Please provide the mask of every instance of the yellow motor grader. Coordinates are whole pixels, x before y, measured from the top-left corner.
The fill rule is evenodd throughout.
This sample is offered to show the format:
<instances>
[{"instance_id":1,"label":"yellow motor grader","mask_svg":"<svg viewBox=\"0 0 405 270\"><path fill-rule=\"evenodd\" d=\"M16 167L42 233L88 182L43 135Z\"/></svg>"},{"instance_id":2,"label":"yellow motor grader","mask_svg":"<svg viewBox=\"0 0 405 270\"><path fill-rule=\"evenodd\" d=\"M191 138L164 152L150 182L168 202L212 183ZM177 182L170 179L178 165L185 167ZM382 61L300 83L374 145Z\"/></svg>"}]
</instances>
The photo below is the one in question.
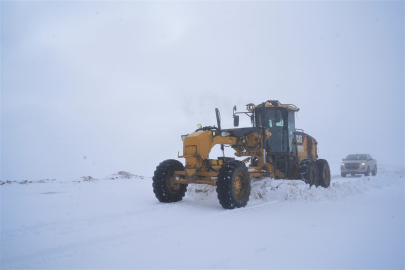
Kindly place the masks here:
<instances>
[{"instance_id":1,"label":"yellow motor grader","mask_svg":"<svg viewBox=\"0 0 405 270\"><path fill-rule=\"evenodd\" d=\"M245 112L236 112L236 105L233 109L234 129L221 129L221 123L219 110L215 109L217 122L217 126L201 126L193 133L181 136L183 141L183 155L177 157L185 159L185 166L177 160L173 159L165 160L158 165L154 173L153 182L153 188L155 195L160 202L176 202L182 200L189 184L206 184L216 186L217 196L222 207L226 209L245 207L249 199L251 188L251 178L270 177L276 179L291 179L302 180L311 185L329 187L330 183L330 171L328 162L323 159L318 159L316 140L301 130L295 128L295 113L300 110L293 104L282 104L276 100L269 100L257 105L249 103ZM220 145L223 152L225 145L233 148L237 157L247 157L242 160L223 156L216 159L210 159L209 155L214 145ZM244 114L251 118L252 127L236 128L239 124L239 114Z\"/></svg>"}]
</instances>

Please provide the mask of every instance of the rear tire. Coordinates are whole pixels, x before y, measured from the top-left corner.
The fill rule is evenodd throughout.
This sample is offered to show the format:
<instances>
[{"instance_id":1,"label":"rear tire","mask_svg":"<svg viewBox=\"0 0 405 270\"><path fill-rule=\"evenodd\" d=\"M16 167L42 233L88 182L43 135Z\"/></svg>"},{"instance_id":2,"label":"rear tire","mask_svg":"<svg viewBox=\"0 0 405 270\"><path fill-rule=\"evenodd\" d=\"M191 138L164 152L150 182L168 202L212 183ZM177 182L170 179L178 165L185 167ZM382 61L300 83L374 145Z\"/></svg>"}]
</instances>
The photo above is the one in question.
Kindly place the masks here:
<instances>
[{"instance_id":1,"label":"rear tire","mask_svg":"<svg viewBox=\"0 0 405 270\"><path fill-rule=\"evenodd\" d=\"M372 172L372 174L374 177L377 173L377 164Z\"/></svg>"},{"instance_id":2,"label":"rear tire","mask_svg":"<svg viewBox=\"0 0 405 270\"><path fill-rule=\"evenodd\" d=\"M329 165L327 161L323 159L318 159L316 162L318 168L319 180L319 185L325 188L329 187L330 185L331 180L330 171Z\"/></svg>"},{"instance_id":3,"label":"rear tire","mask_svg":"<svg viewBox=\"0 0 405 270\"><path fill-rule=\"evenodd\" d=\"M217 181L217 186L216 190L219 201L223 208L227 209L231 209L244 207L247 205L251 191L250 175L244 163L240 161L236 160L230 162L224 163L220 169L219 169Z\"/></svg>"},{"instance_id":4,"label":"rear tire","mask_svg":"<svg viewBox=\"0 0 405 270\"><path fill-rule=\"evenodd\" d=\"M366 173L363 175L368 176L370 175L370 169L368 165Z\"/></svg>"},{"instance_id":5,"label":"rear tire","mask_svg":"<svg viewBox=\"0 0 405 270\"><path fill-rule=\"evenodd\" d=\"M167 203L181 201L185 194L187 190L187 184L182 184L174 183L174 171L184 171L184 167L182 163L177 160L170 159L162 162L156 167L153 178L153 190L157 199L161 202Z\"/></svg>"},{"instance_id":6,"label":"rear tire","mask_svg":"<svg viewBox=\"0 0 405 270\"><path fill-rule=\"evenodd\" d=\"M310 184L310 186L316 185L314 186L317 187L319 186L319 176L318 169L316 165L316 162L310 159L304 159L301 163L299 169L299 173L301 177L301 179L305 181L305 183Z\"/></svg>"}]
</instances>

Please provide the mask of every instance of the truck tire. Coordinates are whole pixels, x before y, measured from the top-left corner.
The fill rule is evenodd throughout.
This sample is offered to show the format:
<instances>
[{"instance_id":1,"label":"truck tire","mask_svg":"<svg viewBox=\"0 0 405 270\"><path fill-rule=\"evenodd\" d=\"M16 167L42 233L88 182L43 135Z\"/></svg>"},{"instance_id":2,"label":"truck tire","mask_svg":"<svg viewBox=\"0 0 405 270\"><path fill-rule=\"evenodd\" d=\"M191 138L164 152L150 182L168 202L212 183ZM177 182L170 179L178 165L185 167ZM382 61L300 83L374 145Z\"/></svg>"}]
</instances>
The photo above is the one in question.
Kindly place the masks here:
<instances>
[{"instance_id":1,"label":"truck tire","mask_svg":"<svg viewBox=\"0 0 405 270\"><path fill-rule=\"evenodd\" d=\"M223 208L227 209L231 209L244 207L247 205L251 191L250 175L244 163L240 161L237 160L225 163L224 163L219 170L217 180L217 186L216 190L219 201Z\"/></svg>"},{"instance_id":2,"label":"truck tire","mask_svg":"<svg viewBox=\"0 0 405 270\"><path fill-rule=\"evenodd\" d=\"M373 171L372 170L372 174L374 177L377 173L377 165L375 165L375 167Z\"/></svg>"},{"instance_id":3,"label":"truck tire","mask_svg":"<svg viewBox=\"0 0 405 270\"><path fill-rule=\"evenodd\" d=\"M187 184L182 184L174 183L174 171L183 171L184 167L182 163L177 160L170 159L162 162L156 167L153 178L153 190L157 199L161 202L167 203L181 201L185 194L187 190Z\"/></svg>"},{"instance_id":4,"label":"truck tire","mask_svg":"<svg viewBox=\"0 0 405 270\"><path fill-rule=\"evenodd\" d=\"M341 171L341 176L344 177L346 177L346 173L342 173Z\"/></svg>"},{"instance_id":5,"label":"truck tire","mask_svg":"<svg viewBox=\"0 0 405 270\"><path fill-rule=\"evenodd\" d=\"M310 159L304 159L301 163L299 169L299 174L301 178L301 180L303 180L308 184L311 186L315 185L315 187L319 187L319 176L318 169L316 165L315 161L314 161Z\"/></svg>"},{"instance_id":6,"label":"truck tire","mask_svg":"<svg viewBox=\"0 0 405 270\"><path fill-rule=\"evenodd\" d=\"M319 180L319 185L325 188L329 187L331 182L330 169L329 165L327 161L323 159L318 159L316 162L318 168Z\"/></svg>"}]
</instances>

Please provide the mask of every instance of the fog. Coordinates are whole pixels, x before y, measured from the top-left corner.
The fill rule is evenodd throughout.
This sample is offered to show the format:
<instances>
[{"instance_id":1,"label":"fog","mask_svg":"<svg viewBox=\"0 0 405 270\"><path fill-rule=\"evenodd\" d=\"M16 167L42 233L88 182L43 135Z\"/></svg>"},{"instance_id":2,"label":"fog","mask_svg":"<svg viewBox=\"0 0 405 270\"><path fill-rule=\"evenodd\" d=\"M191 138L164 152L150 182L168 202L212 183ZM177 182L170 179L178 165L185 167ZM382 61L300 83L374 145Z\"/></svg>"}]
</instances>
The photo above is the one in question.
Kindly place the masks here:
<instances>
[{"instance_id":1,"label":"fog","mask_svg":"<svg viewBox=\"0 0 405 270\"><path fill-rule=\"evenodd\" d=\"M193 132L198 125L216 125L215 107L221 111L223 128L232 128L232 109L234 105L243 112L247 103L258 104L269 99L296 105L299 109L296 125L318 141L319 157L328 159L332 170L338 173L340 160L351 153L369 153L382 164L404 165L404 2L372 2L368 1L322 2L318 1L302 2L227 2L148 2L78 2L70 1L6 2L1 2L1 180L11 180L80 177L86 175L100 178L122 170L151 177L156 166L163 160L177 157L182 151L181 135ZM241 116L241 126L249 126L249 120ZM226 155L234 156L228 147Z\"/></svg>"}]
</instances>

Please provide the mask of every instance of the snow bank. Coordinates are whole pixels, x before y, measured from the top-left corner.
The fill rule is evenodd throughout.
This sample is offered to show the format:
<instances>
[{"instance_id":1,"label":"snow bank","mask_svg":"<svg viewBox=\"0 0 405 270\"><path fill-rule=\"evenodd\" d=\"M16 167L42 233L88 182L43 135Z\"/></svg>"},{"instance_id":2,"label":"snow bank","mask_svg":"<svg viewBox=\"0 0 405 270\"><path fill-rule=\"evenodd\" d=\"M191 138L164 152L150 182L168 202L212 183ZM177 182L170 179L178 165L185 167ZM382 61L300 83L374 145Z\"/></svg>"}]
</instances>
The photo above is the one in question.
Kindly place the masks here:
<instances>
[{"instance_id":1,"label":"snow bank","mask_svg":"<svg viewBox=\"0 0 405 270\"><path fill-rule=\"evenodd\" d=\"M39 180L22 180L18 181L14 180L10 181L11 180L4 181L0 181L0 185L9 184L17 183L22 185L36 183L46 183L54 181L56 181L56 179L41 179Z\"/></svg>"},{"instance_id":2,"label":"snow bank","mask_svg":"<svg viewBox=\"0 0 405 270\"><path fill-rule=\"evenodd\" d=\"M108 180L125 179L137 178L144 179L145 177L143 176L135 175L128 172L123 171L119 171L117 174L113 174L109 176L104 178L104 179Z\"/></svg>"},{"instance_id":3,"label":"snow bank","mask_svg":"<svg viewBox=\"0 0 405 270\"><path fill-rule=\"evenodd\" d=\"M92 182L102 180L110 180L127 179L136 178L143 179L147 177L132 174L128 172L123 171L119 171L119 172L100 179L95 178L91 176L83 176L79 178L73 180L72 182L76 183L85 182ZM17 183L18 184L23 184L42 183L46 183L56 181L56 179L42 179L38 180L25 180L15 181L17 180L9 181L11 180L4 181L0 181L0 185ZM63 181L59 181L57 182L61 182Z\"/></svg>"},{"instance_id":4,"label":"snow bank","mask_svg":"<svg viewBox=\"0 0 405 270\"><path fill-rule=\"evenodd\" d=\"M404 170L398 170L375 176L363 176L355 178L341 179L332 179L330 187L327 188L311 186L300 180L275 180L270 178L252 179L251 185L252 187L249 204L254 203L260 203L272 201L309 201L338 200L350 196L363 193L370 190L381 188L402 182L404 179ZM204 185L189 185L186 197L196 200L216 199L216 187Z\"/></svg>"},{"instance_id":5,"label":"snow bank","mask_svg":"<svg viewBox=\"0 0 405 270\"><path fill-rule=\"evenodd\" d=\"M340 199L349 196L363 193L366 191L377 188L381 188L385 186L389 186L397 182L397 179L393 178L377 177L365 177L363 176L350 182L332 182L329 188L311 186L302 181L296 180L281 180L265 179L252 183L252 199L258 200L271 201L275 200L280 201L310 201L333 200Z\"/></svg>"},{"instance_id":6,"label":"snow bank","mask_svg":"<svg viewBox=\"0 0 405 270\"><path fill-rule=\"evenodd\" d=\"M123 171L119 171L118 173L110 175L106 177L99 179L94 178L91 176L86 176L80 177L80 178L73 181L73 182L77 183L84 182L92 182L102 180L111 180L128 179L137 178L142 179L146 178L143 176L135 175L128 172Z\"/></svg>"}]
</instances>

